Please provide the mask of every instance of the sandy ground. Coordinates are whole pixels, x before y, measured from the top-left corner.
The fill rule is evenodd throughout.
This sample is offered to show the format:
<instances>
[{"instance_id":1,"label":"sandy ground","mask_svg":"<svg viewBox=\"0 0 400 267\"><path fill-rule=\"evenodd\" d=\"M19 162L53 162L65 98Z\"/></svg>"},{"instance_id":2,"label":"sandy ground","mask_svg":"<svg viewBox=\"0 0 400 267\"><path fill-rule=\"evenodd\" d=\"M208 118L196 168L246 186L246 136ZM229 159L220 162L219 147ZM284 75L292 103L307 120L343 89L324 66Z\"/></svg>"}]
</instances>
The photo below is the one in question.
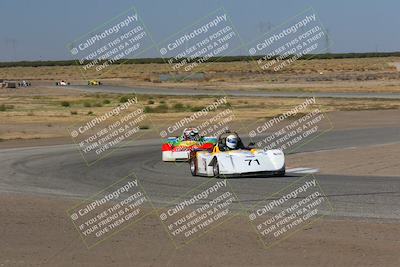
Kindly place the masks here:
<instances>
[{"instance_id":1,"label":"sandy ground","mask_svg":"<svg viewBox=\"0 0 400 267\"><path fill-rule=\"evenodd\" d=\"M319 173L324 174L346 175L359 176L366 176L370 175L379 176L391 176L398 177L400 173L400 165L398 160L400 148L400 141L399 143L380 145L372 145L368 147L340 149L332 151L323 151L303 153L288 156L288 160L294 167L301 166L310 162L315 162L319 168ZM356 158L358 164L349 164L349 162L355 163L354 162Z\"/></svg>"},{"instance_id":2,"label":"sandy ground","mask_svg":"<svg viewBox=\"0 0 400 267\"><path fill-rule=\"evenodd\" d=\"M302 230L284 241L268 249L263 248L255 233L244 216L238 215L207 234L194 241L186 246L176 250L155 213L148 216L140 222L122 231L91 249L87 249L64 211L78 202L74 200L7 194L1 196L0 215L2 219L2 230L0 242L0 266L400 266L400 257L398 253L400 246L400 225L392 223L359 221L344 219L323 219Z\"/></svg>"},{"instance_id":3,"label":"sandy ground","mask_svg":"<svg viewBox=\"0 0 400 267\"><path fill-rule=\"evenodd\" d=\"M360 147L351 147L340 149L301 153L287 156L293 167L302 166L310 162L316 162L321 174L350 175L363 176L372 174L375 176L399 176L400 170L400 165L398 162L400 147L400 138L398 142L381 145L375 145ZM352 111L346 112L334 112L327 114L332 121L333 129L338 130L355 129L389 127L400 123L400 111L394 110L386 110L384 111L366 111L356 112ZM354 162L355 158L359 164L347 164L350 162Z\"/></svg>"}]
</instances>

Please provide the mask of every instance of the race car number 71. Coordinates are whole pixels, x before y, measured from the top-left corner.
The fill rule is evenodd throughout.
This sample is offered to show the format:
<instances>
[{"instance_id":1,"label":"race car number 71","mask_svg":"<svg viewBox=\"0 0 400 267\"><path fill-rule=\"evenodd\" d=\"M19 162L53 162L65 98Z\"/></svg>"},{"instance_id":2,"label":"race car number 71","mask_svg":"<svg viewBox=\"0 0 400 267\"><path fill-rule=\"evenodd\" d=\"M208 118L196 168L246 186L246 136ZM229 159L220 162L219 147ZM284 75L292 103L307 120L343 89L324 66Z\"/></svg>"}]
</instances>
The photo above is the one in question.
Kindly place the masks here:
<instances>
[{"instance_id":1,"label":"race car number 71","mask_svg":"<svg viewBox=\"0 0 400 267\"><path fill-rule=\"evenodd\" d=\"M257 162L258 165L260 165L259 161L258 160L258 159L253 160L251 159L247 159L244 161L248 161L248 165L250 166L252 161L253 162Z\"/></svg>"}]
</instances>

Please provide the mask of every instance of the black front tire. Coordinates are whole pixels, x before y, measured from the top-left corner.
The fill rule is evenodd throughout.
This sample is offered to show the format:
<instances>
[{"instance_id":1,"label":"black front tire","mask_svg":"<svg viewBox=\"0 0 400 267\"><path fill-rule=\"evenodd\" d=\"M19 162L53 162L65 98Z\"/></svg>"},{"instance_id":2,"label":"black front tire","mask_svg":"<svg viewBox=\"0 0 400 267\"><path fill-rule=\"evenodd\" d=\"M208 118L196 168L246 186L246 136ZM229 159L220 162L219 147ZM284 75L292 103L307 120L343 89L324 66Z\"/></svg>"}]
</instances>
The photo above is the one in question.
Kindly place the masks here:
<instances>
[{"instance_id":1,"label":"black front tire","mask_svg":"<svg viewBox=\"0 0 400 267\"><path fill-rule=\"evenodd\" d=\"M274 176L280 177L284 177L286 173L285 165L282 169L277 172Z\"/></svg>"},{"instance_id":2,"label":"black front tire","mask_svg":"<svg viewBox=\"0 0 400 267\"><path fill-rule=\"evenodd\" d=\"M213 176L216 178L220 177L219 168L218 162L216 159L213 165Z\"/></svg>"},{"instance_id":3,"label":"black front tire","mask_svg":"<svg viewBox=\"0 0 400 267\"><path fill-rule=\"evenodd\" d=\"M190 166L190 169L192 176L197 176L197 171L196 160L195 158L191 158L189 162Z\"/></svg>"}]
</instances>

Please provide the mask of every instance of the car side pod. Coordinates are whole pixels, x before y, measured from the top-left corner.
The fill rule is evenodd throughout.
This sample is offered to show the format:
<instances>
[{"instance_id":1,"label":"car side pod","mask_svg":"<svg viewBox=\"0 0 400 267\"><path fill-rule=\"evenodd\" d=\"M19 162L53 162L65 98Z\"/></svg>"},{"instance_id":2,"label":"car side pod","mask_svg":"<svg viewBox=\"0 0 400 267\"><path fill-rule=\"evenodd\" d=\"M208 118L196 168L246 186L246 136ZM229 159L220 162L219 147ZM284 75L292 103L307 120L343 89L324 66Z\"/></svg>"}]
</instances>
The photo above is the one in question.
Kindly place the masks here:
<instances>
[{"instance_id":1,"label":"car side pod","mask_svg":"<svg viewBox=\"0 0 400 267\"><path fill-rule=\"evenodd\" d=\"M267 150L266 152L269 157L269 158L273 164L274 164L276 168L280 168L281 166L285 165L285 157L283 151L278 149L273 149L275 150Z\"/></svg>"},{"instance_id":2,"label":"car side pod","mask_svg":"<svg viewBox=\"0 0 400 267\"><path fill-rule=\"evenodd\" d=\"M171 151L172 147L172 145L167 143L163 143L165 144L162 144L162 151Z\"/></svg>"},{"instance_id":3,"label":"car side pod","mask_svg":"<svg viewBox=\"0 0 400 267\"><path fill-rule=\"evenodd\" d=\"M162 143L162 161L167 162L171 162L175 161L175 157L174 159L172 152L173 145L168 143L164 143L163 145Z\"/></svg>"},{"instance_id":4,"label":"car side pod","mask_svg":"<svg viewBox=\"0 0 400 267\"><path fill-rule=\"evenodd\" d=\"M285 171L285 160L284 153L280 150L270 150L266 151L257 149L252 149L250 150L239 150L226 152L222 152L211 155L210 162L208 162L208 166L212 168L211 174L214 176L238 176L279 175L283 175Z\"/></svg>"}]
</instances>

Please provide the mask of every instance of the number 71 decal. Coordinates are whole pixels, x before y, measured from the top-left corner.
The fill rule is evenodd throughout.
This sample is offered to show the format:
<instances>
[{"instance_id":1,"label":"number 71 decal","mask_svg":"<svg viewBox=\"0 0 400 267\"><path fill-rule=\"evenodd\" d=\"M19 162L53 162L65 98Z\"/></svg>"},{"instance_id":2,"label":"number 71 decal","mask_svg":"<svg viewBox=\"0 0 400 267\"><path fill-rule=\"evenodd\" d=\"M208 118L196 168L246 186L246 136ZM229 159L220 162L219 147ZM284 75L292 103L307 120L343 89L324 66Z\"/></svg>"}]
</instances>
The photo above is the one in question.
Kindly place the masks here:
<instances>
[{"instance_id":1,"label":"number 71 decal","mask_svg":"<svg viewBox=\"0 0 400 267\"><path fill-rule=\"evenodd\" d=\"M259 161L257 160L259 159L252 160L254 159L247 159L244 161L248 161L248 165L250 166L252 162L257 162L258 165L260 165Z\"/></svg>"}]
</instances>

